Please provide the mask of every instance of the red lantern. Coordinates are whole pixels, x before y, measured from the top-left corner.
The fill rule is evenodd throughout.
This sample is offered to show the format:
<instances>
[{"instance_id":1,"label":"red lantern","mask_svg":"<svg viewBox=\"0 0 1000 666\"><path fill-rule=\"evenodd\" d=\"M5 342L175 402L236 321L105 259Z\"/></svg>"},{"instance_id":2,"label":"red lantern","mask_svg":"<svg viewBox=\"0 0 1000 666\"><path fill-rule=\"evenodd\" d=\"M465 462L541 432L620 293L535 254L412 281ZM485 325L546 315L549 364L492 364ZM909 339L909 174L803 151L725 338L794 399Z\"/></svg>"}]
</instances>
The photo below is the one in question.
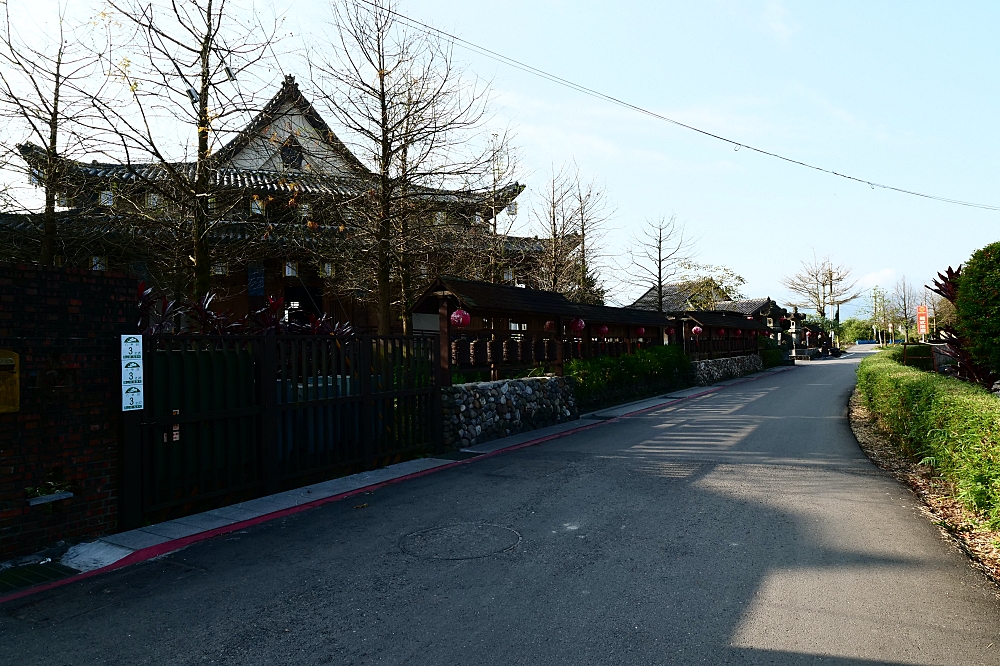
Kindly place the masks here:
<instances>
[{"instance_id":1,"label":"red lantern","mask_svg":"<svg viewBox=\"0 0 1000 666\"><path fill-rule=\"evenodd\" d=\"M575 318L570 323L570 328L573 332L578 333L582 332L586 328L586 324L582 318Z\"/></svg>"},{"instance_id":2,"label":"red lantern","mask_svg":"<svg viewBox=\"0 0 1000 666\"><path fill-rule=\"evenodd\" d=\"M725 331L723 328L719 328L718 330L717 328L717 334L720 338L721 337L725 335Z\"/></svg>"},{"instance_id":3,"label":"red lantern","mask_svg":"<svg viewBox=\"0 0 1000 666\"><path fill-rule=\"evenodd\" d=\"M635 329L635 332L637 336L643 336L645 333L645 328L640 326ZM670 333L673 333L673 329L670 329Z\"/></svg>"},{"instance_id":4,"label":"red lantern","mask_svg":"<svg viewBox=\"0 0 1000 666\"><path fill-rule=\"evenodd\" d=\"M667 331L668 335L674 335L675 333L675 329L671 327ZM640 328L636 330L638 331L637 332L641 331L644 332L644 329Z\"/></svg>"},{"instance_id":5,"label":"red lantern","mask_svg":"<svg viewBox=\"0 0 1000 666\"><path fill-rule=\"evenodd\" d=\"M700 335L703 331L702 327L696 325L691 329L692 333L696 335Z\"/></svg>"},{"instance_id":6,"label":"red lantern","mask_svg":"<svg viewBox=\"0 0 1000 666\"><path fill-rule=\"evenodd\" d=\"M602 325L598 327L597 331L599 336L606 336L608 333L609 329L606 325Z\"/></svg>"},{"instance_id":7,"label":"red lantern","mask_svg":"<svg viewBox=\"0 0 1000 666\"><path fill-rule=\"evenodd\" d=\"M811 331L809 331L807 330L805 334L807 336L805 337L810 337L812 335Z\"/></svg>"},{"instance_id":8,"label":"red lantern","mask_svg":"<svg viewBox=\"0 0 1000 666\"><path fill-rule=\"evenodd\" d=\"M742 335L742 330L740 329L736 329L734 332L735 336L737 337L741 337Z\"/></svg>"},{"instance_id":9,"label":"red lantern","mask_svg":"<svg viewBox=\"0 0 1000 666\"><path fill-rule=\"evenodd\" d=\"M456 309L450 316L450 321L452 325L458 328L463 328L469 325L471 321L471 317L469 313L462 309Z\"/></svg>"},{"instance_id":10,"label":"red lantern","mask_svg":"<svg viewBox=\"0 0 1000 666\"><path fill-rule=\"evenodd\" d=\"M545 322L544 326L544 330L548 332L554 332L556 328L556 324L554 320L550 320Z\"/></svg>"}]
</instances>

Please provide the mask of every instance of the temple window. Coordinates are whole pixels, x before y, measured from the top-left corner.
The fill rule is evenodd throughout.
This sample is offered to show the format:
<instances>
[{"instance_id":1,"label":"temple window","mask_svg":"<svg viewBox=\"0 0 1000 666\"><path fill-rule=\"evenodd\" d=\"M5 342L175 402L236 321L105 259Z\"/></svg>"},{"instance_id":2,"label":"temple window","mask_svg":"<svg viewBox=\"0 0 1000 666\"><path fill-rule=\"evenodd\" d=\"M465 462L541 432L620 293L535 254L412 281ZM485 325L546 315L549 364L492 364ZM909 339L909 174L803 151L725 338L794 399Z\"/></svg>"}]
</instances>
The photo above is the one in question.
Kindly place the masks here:
<instances>
[{"instance_id":1,"label":"temple window","mask_svg":"<svg viewBox=\"0 0 1000 666\"><path fill-rule=\"evenodd\" d=\"M285 168L301 169L303 161L303 150L301 145L294 136L289 136L285 143L281 146L280 155L282 163Z\"/></svg>"}]
</instances>

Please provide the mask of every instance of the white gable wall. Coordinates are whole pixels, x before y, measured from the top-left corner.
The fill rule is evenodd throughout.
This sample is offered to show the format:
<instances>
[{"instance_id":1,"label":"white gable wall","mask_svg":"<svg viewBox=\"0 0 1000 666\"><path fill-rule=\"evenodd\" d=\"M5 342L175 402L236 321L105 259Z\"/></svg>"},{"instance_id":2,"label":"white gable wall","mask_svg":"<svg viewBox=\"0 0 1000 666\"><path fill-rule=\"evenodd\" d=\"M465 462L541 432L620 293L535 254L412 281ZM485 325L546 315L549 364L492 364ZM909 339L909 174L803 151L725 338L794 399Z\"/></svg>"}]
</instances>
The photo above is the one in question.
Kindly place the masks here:
<instances>
[{"instance_id":1,"label":"white gable wall","mask_svg":"<svg viewBox=\"0 0 1000 666\"><path fill-rule=\"evenodd\" d=\"M294 135L303 149L302 171L331 175L355 176L355 168L333 150L321 137L319 132L311 126L299 109L291 104L286 104L281 109L274 122L264 128L260 135L251 140L249 144L235 155L231 161L232 166L239 169L280 171L285 168L281 160L280 151L281 147L290 135Z\"/></svg>"}]
</instances>

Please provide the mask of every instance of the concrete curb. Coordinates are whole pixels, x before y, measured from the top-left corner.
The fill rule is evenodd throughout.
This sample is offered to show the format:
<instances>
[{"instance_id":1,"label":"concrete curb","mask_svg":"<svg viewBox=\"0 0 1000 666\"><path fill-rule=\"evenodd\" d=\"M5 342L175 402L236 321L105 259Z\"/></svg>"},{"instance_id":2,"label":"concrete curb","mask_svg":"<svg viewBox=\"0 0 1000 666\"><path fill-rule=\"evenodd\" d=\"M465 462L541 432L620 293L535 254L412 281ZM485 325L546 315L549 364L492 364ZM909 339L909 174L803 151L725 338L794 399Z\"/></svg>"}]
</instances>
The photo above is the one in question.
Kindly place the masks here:
<instances>
[{"instance_id":1,"label":"concrete curb","mask_svg":"<svg viewBox=\"0 0 1000 666\"><path fill-rule=\"evenodd\" d=\"M589 422L567 429L564 423L529 433L540 435L529 440L478 452L479 445L467 450L481 455L462 460L452 461L433 458L418 459L376 470L340 478L231 506L101 538L79 546L91 546L102 550L115 559L93 569L65 578L14 592L0 598L1 604L162 556L199 542L385 487L509 452L537 445L598 427L628 417L644 414L662 407L718 392L727 387L755 381L775 373L793 369L793 366L782 366L707 387L694 387L655 398L656 404L648 405L649 399L632 403L581 417ZM354 485L351 489L300 502L296 501L316 489L330 490L337 486ZM252 507L268 503L277 504L292 504L267 512L257 513ZM620 410L624 413L603 417L594 415ZM236 517L241 512L258 514L241 520ZM86 554L78 552L79 561L86 561ZM373 483L366 483L373 477L380 478ZM673 397L677 393L690 394Z\"/></svg>"}]
</instances>

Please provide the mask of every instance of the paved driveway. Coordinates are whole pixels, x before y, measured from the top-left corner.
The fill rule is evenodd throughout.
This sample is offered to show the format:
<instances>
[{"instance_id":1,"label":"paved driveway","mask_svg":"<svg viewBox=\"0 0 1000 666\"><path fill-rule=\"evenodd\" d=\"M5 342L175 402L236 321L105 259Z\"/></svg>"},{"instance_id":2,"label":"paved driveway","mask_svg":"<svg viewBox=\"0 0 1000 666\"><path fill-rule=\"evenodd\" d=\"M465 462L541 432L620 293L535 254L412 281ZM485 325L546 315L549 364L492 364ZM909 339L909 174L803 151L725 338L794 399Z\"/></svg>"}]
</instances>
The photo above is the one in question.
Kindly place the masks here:
<instances>
[{"instance_id":1,"label":"paved driveway","mask_svg":"<svg viewBox=\"0 0 1000 666\"><path fill-rule=\"evenodd\" d=\"M536 446L461 466L199 544L169 556L0 606L0 663L9 664L483 664L999 664L1000 606L993 588L921 517L912 494L868 463L845 422L846 402L854 381L857 357L818 362Z\"/></svg>"}]
</instances>

